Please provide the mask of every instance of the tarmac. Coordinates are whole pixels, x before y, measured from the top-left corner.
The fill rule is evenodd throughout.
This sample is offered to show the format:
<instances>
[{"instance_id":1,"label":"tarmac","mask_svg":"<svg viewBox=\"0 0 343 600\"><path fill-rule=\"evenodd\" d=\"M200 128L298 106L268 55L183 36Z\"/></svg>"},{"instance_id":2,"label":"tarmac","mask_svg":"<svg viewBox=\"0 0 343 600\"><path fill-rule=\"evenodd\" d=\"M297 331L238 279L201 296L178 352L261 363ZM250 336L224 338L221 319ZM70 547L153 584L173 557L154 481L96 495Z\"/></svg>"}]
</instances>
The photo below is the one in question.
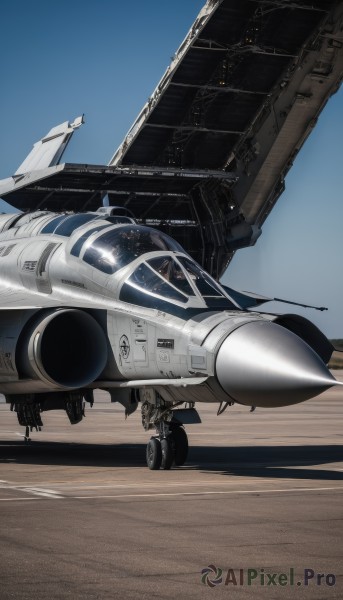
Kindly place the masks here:
<instances>
[{"instance_id":1,"label":"tarmac","mask_svg":"<svg viewBox=\"0 0 343 600\"><path fill-rule=\"evenodd\" d=\"M253 413L238 404L217 417L215 405L197 405L203 423L186 427L190 444L189 459L185 467L150 472L145 464L145 450L149 435L141 426L139 410L125 421L122 407L109 403L109 396L99 391L93 408L89 408L82 423L71 426L65 414L57 411L43 414L44 429L33 433L30 445L23 442L23 430L7 405L0 403L0 599L137 599L202 598L275 599L294 598L314 600L343 599L343 434L342 429L343 391L337 387L311 401L280 409L258 409ZM334 371L335 376L343 381L343 371Z\"/></svg>"}]
</instances>

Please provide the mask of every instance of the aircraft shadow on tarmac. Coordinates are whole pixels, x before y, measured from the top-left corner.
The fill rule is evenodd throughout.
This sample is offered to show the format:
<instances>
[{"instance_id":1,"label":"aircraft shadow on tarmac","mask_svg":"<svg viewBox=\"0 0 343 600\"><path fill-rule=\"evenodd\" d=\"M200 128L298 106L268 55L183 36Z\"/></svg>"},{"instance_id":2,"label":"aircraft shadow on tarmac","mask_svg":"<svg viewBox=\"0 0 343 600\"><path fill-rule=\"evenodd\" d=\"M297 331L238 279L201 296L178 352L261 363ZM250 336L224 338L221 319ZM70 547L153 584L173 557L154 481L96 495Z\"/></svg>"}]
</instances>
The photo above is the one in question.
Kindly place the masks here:
<instances>
[{"instance_id":1,"label":"aircraft shadow on tarmac","mask_svg":"<svg viewBox=\"0 0 343 600\"><path fill-rule=\"evenodd\" d=\"M343 471L330 470L328 464L343 461L343 445L323 445L219 447L197 446L190 447L188 463L182 468L183 471L196 470L200 472L211 472L228 476L243 477L255 477L287 479L343 480ZM110 467L118 468L141 467L146 468L145 457L146 446L142 444L128 444L108 445L33 441L29 445L19 442L0 442L0 463L40 465Z\"/></svg>"}]
</instances>

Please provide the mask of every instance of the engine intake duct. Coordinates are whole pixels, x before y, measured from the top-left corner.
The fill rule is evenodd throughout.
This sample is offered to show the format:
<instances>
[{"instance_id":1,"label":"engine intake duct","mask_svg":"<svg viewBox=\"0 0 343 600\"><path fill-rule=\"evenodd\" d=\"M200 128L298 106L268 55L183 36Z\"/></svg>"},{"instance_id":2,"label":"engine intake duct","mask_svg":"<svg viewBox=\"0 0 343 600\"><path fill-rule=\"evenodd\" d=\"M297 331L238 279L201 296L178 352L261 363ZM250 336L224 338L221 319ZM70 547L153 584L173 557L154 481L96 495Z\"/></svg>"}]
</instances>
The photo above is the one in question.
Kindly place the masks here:
<instances>
[{"instance_id":1,"label":"engine intake duct","mask_svg":"<svg viewBox=\"0 0 343 600\"><path fill-rule=\"evenodd\" d=\"M41 314L26 326L18 342L16 352L16 361L21 378L26 377L40 380L59 388L75 389L89 385L98 377L105 367L107 360L107 341L104 332L99 324L90 314L77 309L58 309Z\"/></svg>"}]
</instances>

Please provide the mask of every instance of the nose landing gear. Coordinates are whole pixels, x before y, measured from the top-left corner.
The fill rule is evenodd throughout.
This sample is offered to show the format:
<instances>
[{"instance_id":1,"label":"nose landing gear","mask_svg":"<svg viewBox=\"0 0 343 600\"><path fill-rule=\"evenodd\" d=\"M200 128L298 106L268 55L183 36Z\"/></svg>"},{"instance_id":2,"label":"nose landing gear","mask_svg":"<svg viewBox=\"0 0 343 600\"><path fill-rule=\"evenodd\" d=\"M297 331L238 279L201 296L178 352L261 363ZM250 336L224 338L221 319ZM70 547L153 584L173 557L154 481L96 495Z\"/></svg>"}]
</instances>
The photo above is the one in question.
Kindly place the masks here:
<instances>
[{"instance_id":1,"label":"nose landing gear","mask_svg":"<svg viewBox=\"0 0 343 600\"><path fill-rule=\"evenodd\" d=\"M178 466L184 465L188 456L188 438L185 430L183 426L184 423L193 424L202 422L192 403L187 404L187 408L178 408L185 402L180 402L176 404L167 403L161 397L157 395L154 402L144 401L141 406L142 414L142 423L145 430L156 429L156 435L151 438L147 445L146 454L147 467L151 470L159 470L157 469L169 470L173 465Z\"/></svg>"},{"instance_id":2,"label":"nose landing gear","mask_svg":"<svg viewBox=\"0 0 343 600\"><path fill-rule=\"evenodd\" d=\"M174 463L177 466L182 466L186 462L188 454L188 438L185 429L180 425L174 425L166 437L155 436L150 439L147 445L146 455L147 465L150 470L157 470L161 468L168 471Z\"/></svg>"}]
</instances>

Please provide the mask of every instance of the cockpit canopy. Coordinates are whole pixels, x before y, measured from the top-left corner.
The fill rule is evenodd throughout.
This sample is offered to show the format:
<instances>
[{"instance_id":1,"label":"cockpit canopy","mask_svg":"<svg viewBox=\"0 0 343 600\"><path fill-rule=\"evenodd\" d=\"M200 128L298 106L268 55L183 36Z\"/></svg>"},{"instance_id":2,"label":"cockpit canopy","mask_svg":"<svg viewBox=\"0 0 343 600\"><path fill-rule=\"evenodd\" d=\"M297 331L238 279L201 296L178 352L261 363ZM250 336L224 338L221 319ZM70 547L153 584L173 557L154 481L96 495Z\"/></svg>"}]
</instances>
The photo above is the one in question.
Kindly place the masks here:
<instances>
[{"instance_id":1,"label":"cockpit canopy","mask_svg":"<svg viewBox=\"0 0 343 600\"><path fill-rule=\"evenodd\" d=\"M126 216L103 216L102 214L98 215L95 213L82 213L69 215L64 214L56 216L45 225L40 232L42 234L51 234L64 236L68 237L72 235L74 231L83 225L93 221L102 220L107 219L105 220L112 224L130 223L134 220Z\"/></svg>"},{"instance_id":2,"label":"cockpit canopy","mask_svg":"<svg viewBox=\"0 0 343 600\"><path fill-rule=\"evenodd\" d=\"M150 252L163 251L184 252L181 246L174 240L167 235L149 227L134 225L128 225L108 230L91 242L87 248L83 256L83 260L92 266L105 273L110 275L127 265L140 256Z\"/></svg>"},{"instance_id":3,"label":"cockpit canopy","mask_svg":"<svg viewBox=\"0 0 343 600\"><path fill-rule=\"evenodd\" d=\"M223 289L187 255L180 244L167 235L153 228L132 224L108 228L108 226L99 224L80 235L70 251L72 255L79 256L83 252L82 257L83 261L107 275L112 275L142 256L142 261L137 265L124 283L120 297L127 302L142 304L157 307L159 301L176 303L180 306L206 303L207 307L230 309L238 307L229 299ZM95 233L100 234L92 238ZM101 233L103 227L105 231Z\"/></svg>"},{"instance_id":4,"label":"cockpit canopy","mask_svg":"<svg viewBox=\"0 0 343 600\"><path fill-rule=\"evenodd\" d=\"M161 256L147 260L138 266L128 280L127 284L134 288L139 289L147 293L163 297L163 298L183 303L187 303L191 297L195 298L200 296L207 301L222 299L222 301L227 300L219 285L191 259L184 256L178 255L174 257L168 256Z\"/></svg>"}]
</instances>

